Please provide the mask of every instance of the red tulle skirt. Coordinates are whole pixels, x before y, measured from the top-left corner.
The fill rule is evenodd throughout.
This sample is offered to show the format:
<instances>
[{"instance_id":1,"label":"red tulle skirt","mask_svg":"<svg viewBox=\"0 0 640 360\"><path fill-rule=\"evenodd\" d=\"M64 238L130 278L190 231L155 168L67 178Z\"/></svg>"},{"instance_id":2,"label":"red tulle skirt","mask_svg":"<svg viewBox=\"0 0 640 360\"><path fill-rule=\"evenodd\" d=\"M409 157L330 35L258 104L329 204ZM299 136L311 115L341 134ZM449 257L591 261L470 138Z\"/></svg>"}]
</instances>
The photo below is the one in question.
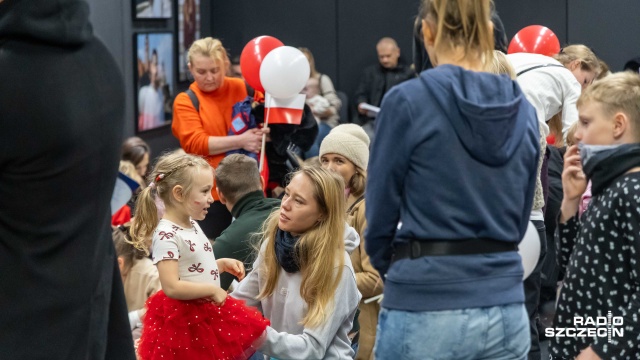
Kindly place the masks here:
<instances>
[{"instance_id":1,"label":"red tulle skirt","mask_svg":"<svg viewBox=\"0 0 640 360\"><path fill-rule=\"evenodd\" d=\"M147 311L144 317L144 325L138 348L138 356L142 360L170 359L174 360L227 359L231 360L246 359L252 355L260 344L256 344L269 324L269 320L264 318L257 309L246 306L243 301L228 296L224 305L220 307L209 301L203 299L184 301L172 299L166 296L163 291L159 291L148 299L146 303Z\"/></svg>"}]
</instances>

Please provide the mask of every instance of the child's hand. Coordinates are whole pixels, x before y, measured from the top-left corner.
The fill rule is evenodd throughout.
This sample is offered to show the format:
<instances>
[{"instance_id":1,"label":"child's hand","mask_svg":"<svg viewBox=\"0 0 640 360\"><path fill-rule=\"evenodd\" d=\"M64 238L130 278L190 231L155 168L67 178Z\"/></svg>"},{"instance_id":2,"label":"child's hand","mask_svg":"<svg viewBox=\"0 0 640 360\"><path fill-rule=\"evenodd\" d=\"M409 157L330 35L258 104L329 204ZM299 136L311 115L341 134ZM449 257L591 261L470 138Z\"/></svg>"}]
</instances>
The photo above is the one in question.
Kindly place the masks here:
<instances>
[{"instance_id":1,"label":"child's hand","mask_svg":"<svg viewBox=\"0 0 640 360\"><path fill-rule=\"evenodd\" d=\"M218 268L222 272L226 272L238 278L238 280L242 280L245 275L245 271L244 264L238 260L227 258L216 259Z\"/></svg>"},{"instance_id":2,"label":"child's hand","mask_svg":"<svg viewBox=\"0 0 640 360\"><path fill-rule=\"evenodd\" d=\"M223 306L226 300L226 298L228 294L225 290L219 287L215 287L214 293L211 299L215 304L219 306Z\"/></svg>"},{"instance_id":3,"label":"child's hand","mask_svg":"<svg viewBox=\"0 0 640 360\"><path fill-rule=\"evenodd\" d=\"M583 173L581 161L577 145L573 145L567 149L564 159L564 168L562 174L562 179L564 198L569 201L579 200L582 195L585 191L587 186L587 180L585 174Z\"/></svg>"}]
</instances>

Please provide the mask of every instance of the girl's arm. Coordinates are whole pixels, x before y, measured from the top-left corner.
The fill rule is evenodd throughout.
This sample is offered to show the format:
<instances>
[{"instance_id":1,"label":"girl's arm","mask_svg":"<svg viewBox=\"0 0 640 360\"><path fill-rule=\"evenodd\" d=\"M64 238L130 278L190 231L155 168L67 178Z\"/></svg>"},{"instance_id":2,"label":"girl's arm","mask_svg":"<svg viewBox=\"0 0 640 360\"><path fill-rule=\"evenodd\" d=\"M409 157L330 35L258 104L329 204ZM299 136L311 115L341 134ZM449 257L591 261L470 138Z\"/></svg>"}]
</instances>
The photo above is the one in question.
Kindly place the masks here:
<instances>
[{"instance_id":1,"label":"girl's arm","mask_svg":"<svg viewBox=\"0 0 640 360\"><path fill-rule=\"evenodd\" d=\"M178 260L163 260L157 263L162 289L169 298L180 300L190 300L204 298L211 298L217 304L223 304L227 294L223 289L212 284L206 283L199 283L180 280L178 268Z\"/></svg>"},{"instance_id":2,"label":"girl's arm","mask_svg":"<svg viewBox=\"0 0 640 360\"><path fill-rule=\"evenodd\" d=\"M230 295L235 299L244 300L247 305L255 307L259 307L260 301L256 299L260 291L259 276L262 251L258 256L254 263L251 271L239 284Z\"/></svg>"}]
</instances>

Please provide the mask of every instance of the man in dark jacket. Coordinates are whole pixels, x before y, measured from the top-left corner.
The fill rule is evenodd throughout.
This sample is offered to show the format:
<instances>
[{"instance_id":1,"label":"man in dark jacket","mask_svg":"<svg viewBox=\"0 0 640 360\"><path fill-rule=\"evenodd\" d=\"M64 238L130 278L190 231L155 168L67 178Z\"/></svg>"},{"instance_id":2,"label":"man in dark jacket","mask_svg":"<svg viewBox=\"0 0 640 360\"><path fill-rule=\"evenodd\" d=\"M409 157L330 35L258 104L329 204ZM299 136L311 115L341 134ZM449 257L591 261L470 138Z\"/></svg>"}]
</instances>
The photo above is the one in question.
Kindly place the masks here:
<instances>
[{"instance_id":1,"label":"man in dark jacket","mask_svg":"<svg viewBox=\"0 0 640 360\"><path fill-rule=\"evenodd\" d=\"M380 40L376 47L379 63L366 68L363 73L360 83L355 93L355 103L358 107L360 125L366 125L372 121L375 117L362 107L364 103L379 107L386 92L394 86L404 81L415 77L414 71L407 66L399 62L400 54L400 49L394 39L386 37Z\"/></svg>"},{"instance_id":2,"label":"man in dark jacket","mask_svg":"<svg viewBox=\"0 0 640 360\"><path fill-rule=\"evenodd\" d=\"M228 228L223 231L220 236L216 238L213 246L215 258L231 258L242 261L248 274L254 259L252 255L255 249L255 245L259 240L251 235L260 231L262 224L272 211L278 208L281 202L279 199L265 198L262 189L261 179L256 161L248 156L240 154L230 154L220 162L215 174L216 189L221 201L231 213L235 219ZM220 277L222 289L227 290L235 278L232 274L224 273Z\"/></svg>"},{"instance_id":3,"label":"man in dark jacket","mask_svg":"<svg viewBox=\"0 0 640 360\"><path fill-rule=\"evenodd\" d=\"M4 0L0 5L0 75L0 188L0 357L6 359L134 359L133 343L128 324L126 304L111 237L110 218L110 201L116 179L123 126L124 83L116 63L106 48L92 33L88 4L79 0Z\"/></svg>"}]
</instances>

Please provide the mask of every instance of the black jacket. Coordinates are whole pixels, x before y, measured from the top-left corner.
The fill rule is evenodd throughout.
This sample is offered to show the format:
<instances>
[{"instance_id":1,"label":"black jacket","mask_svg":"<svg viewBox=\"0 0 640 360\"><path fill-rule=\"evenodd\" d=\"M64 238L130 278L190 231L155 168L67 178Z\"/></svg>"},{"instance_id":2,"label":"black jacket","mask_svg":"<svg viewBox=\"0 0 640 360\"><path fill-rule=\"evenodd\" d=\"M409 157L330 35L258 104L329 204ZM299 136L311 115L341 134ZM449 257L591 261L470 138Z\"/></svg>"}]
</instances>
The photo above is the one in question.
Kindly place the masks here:
<instances>
[{"instance_id":1,"label":"black jacket","mask_svg":"<svg viewBox=\"0 0 640 360\"><path fill-rule=\"evenodd\" d=\"M124 82L116 63L105 47L92 33L88 5L81 0L5 0L0 5L0 137L0 358L13 359L134 359L123 289L115 257L110 225L110 201L117 173L124 118Z\"/></svg>"},{"instance_id":2,"label":"black jacket","mask_svg":"<svg viewBox=\"0 0 640 360\"><path fill-rule=\"evenodd\" d=\"M354 104L356 107L363 102L379 107L386 92L394 86L404 81L415 77L415 72L410 68L402 63L398 63L396 67L392 69L387 69L378 64L367 67L363 72L362 76L354 97L355 100ZM361 125L370 120L365 115L359 114Z\"/></svg>"}]
</instances>

